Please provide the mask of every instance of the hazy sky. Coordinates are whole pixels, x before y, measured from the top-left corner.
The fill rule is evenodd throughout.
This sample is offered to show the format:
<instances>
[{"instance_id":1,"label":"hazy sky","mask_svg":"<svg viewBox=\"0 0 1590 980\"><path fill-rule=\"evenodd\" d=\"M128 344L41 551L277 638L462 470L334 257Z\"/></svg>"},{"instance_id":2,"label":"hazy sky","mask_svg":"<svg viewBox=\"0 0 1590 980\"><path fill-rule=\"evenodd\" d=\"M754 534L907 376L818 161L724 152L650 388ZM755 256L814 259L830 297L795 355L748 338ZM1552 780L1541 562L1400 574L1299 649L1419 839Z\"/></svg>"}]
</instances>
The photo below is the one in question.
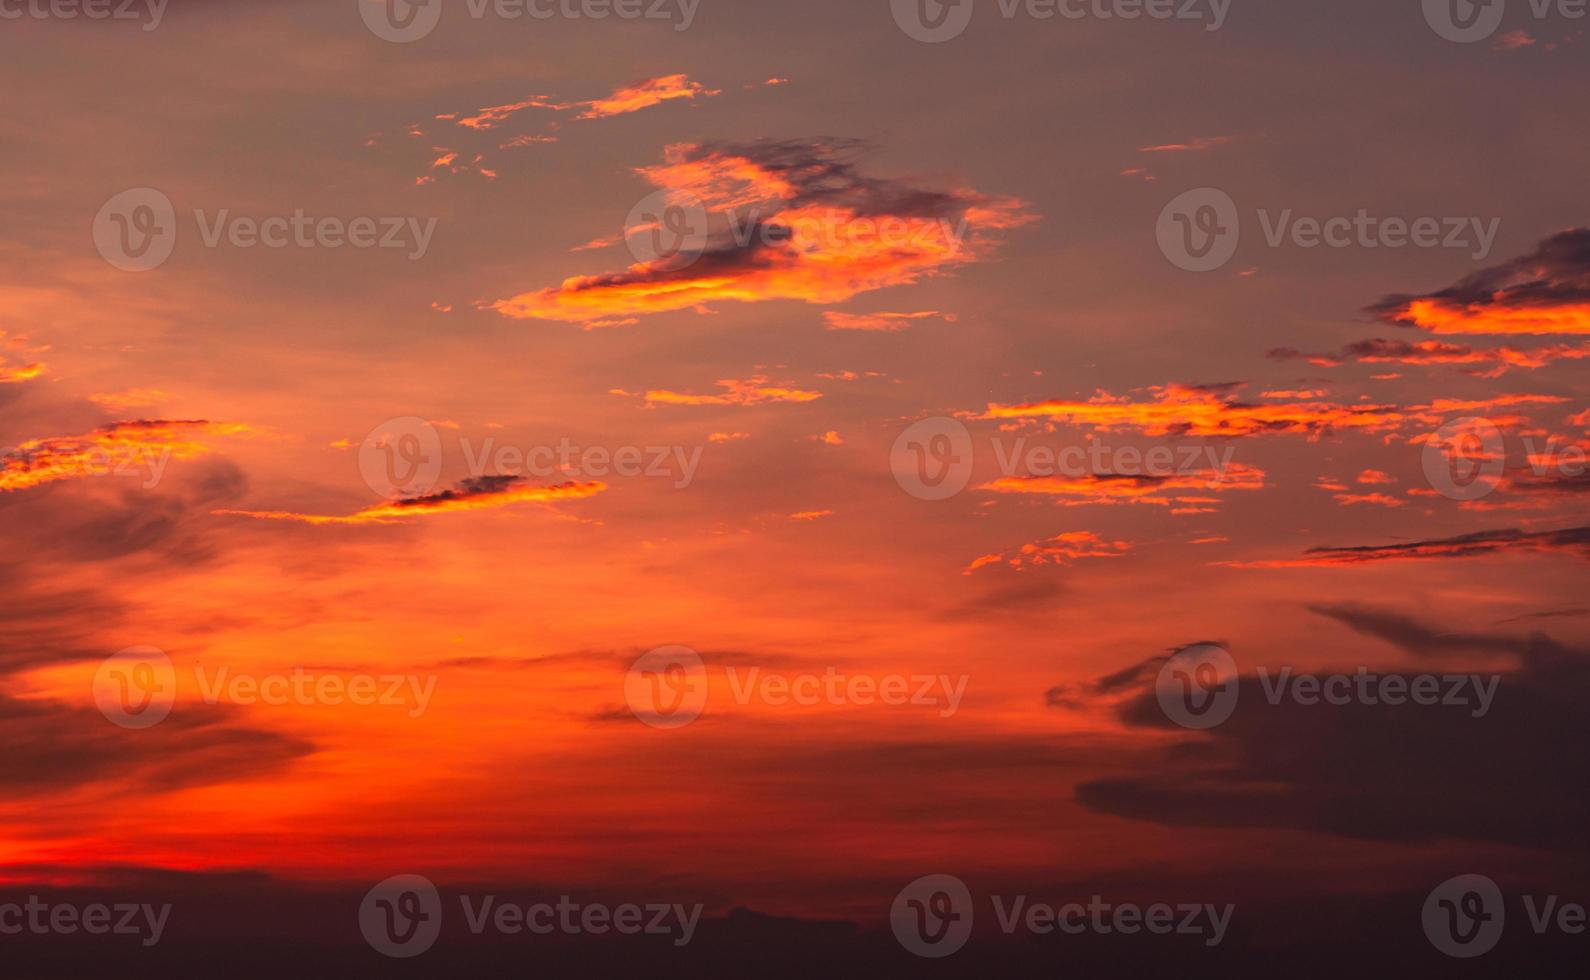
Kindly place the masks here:
<instances>
[{"instance_id":1,"label":"hazy sky","mask_svg":"<svg viewBox=\"0 0 1590 980\"><path fill-rule=\"evenodd\" d=\"M1538 731L1583 732L1586 674L1584 467L1590 281L1584 21L1514 3L1483 41L1446 40L1415 3L1191 2L1187 18L1052 17L977 0L960 35L932 44L911 36L911 2L662 2L654 18L522 17L446 0L433 30L403 44L377 35L355 1L173 3L157 21L17 17L0 31L0 517L0 605L1 862L17 882L93 875L107 866L267 872L292 882L372 883L394 874L682 894L773 913L877 921L901 885L924 874L1155 883L1231 874L1258 892L1301 874L1331 894L1422 888L1468 870L1519 880L1568 863L1569 820L1583 828L1586 752ZM1305 673L1500 673L1494 711L1266 708L1256 668ZM1173 726L1152 705L1161 658L1202 641L1231 651L1249 710L1213 732ZM635 658L670 644L700 653L708 697L698 719L669 729L636 718ZM135 646L163 653L175 701L165 721L130 729L95 706L107 656ZM227 677L398 677L397 702L355 706L318 694L271 705L214 684ZM759 682L827 674L932 685L933 702L780 704Z\"/></svg>"}]
</instances>

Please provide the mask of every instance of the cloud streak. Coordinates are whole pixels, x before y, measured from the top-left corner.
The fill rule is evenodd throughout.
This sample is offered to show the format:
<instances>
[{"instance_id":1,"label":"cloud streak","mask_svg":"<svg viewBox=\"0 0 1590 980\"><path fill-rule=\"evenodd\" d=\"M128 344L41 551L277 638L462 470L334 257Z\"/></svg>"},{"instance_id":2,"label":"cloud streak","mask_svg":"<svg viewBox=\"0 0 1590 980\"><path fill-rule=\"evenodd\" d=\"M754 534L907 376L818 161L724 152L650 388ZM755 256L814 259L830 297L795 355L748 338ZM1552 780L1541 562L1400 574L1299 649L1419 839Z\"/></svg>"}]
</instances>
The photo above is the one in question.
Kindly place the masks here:
<instances>
[{"instance_id":1,"label":"cloud streak","mask_svg":"<svg viewBox=\"0 0 1590 980\"><path fill-rule=\"evenodd\" d=\"M1447 538L1376 546L1322 547L1310 549L1297 559L1225 562L1215 563L1229 567L1250 568L1285 568L1354 565L1394 561L1428 560L1485 557L1510 553L1565 554L1580 558L1590 558L1590 527L1572 527L1553 531L1530 532L1519 529L1505 529L1476 532Z\"/></svg>"},{"instance_id":2,"label":"cloud streak","mask_svg":"<svg viewBox=\"0 0 1590 980\"><path fill-rule=\"evenodd\" d=\"M263 520L292 521L318 526L333 525L392 524L419 517L505 507L525 503L547 504L590 497L608 489L605 483L572 481L554 486L532 486L519 476L485 476L467 479L447 490L422 496L400 499L367 508L350 515L317 515L285 511L215 510L213 514L246 517Z\"/></svg>"}]
</instances>

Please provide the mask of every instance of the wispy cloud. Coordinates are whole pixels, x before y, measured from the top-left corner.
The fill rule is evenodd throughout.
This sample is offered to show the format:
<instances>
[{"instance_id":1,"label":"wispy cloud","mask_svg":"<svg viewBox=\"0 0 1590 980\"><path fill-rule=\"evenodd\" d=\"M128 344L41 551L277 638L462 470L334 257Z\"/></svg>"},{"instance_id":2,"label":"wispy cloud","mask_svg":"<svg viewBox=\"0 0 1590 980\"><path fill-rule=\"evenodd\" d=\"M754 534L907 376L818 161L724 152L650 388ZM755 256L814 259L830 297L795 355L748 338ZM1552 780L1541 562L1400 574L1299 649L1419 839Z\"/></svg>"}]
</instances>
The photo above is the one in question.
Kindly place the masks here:
<instances>
[{"instance_id":1,"label":"wispy cloud","mask_svg":"<svg viewBox=\"0 0 1590 980\"><path fill-rule=\"evenodd\" d=\"M1074 531L1059 534L1049 538L1023 545L1014 552L997 552L983 555L975 559L963 570L963 574L970 574L984 567L1001 563L1017 569L1031 566L1054 565L1066 565L1083 558L1110 558L1122 556L1134 546L1126 540L1109 540L1089 531Z\"/></svg>"},{"instance_id":2,"label":"wispy cloud","mask_svg":"<svg viewBox=\"0 0 1590 980\"><path fill-rule=\"evenodd\" d=\"M755 376L744 380L730 379L716 381L717 386L724 389L721 393L695 394L656 389L644 392L644 401L650 405L719 406L744 406L775 402L809 402L823 397L820 392L799 389L790 384L772 383L767 376ZM615 394L627 395L632 393L615 390Z\"/></svg>"},{"instance_id":3,"label":"wispy cloud","mask_svg":"<svg viewBox=\"0 0 1590 980\"><path fill-rule=\"evenodd\" d=\"M1407 417L1393 405L1348 405L1316 400L1275 403L1247 403L1236 399L1237 384L1190 386L1174 384L1150 389L1155 397L1150 401L1138 401L1101 392L1089 401L1052 400L1008 405L990 404L983 419L1007 419L1042 418L1087 425L1104 430L1136 430L1148 435L1249 436L1273 433L1298 433L1314 435L1344 428L1378 432L1397 428Z\"/></svg>"},{"instance_id":4,"label":"wispy cloud","mask_svg":"<svg viewBox=\"0 0 1590 980\"><path fill-rule=\"evenodd\" d=\"M911 321L933 318L938 318L951 323L956 321L956 315L929 310L912 312L851 313L838 311L828 311L823 314L827 330L887 331L892 332L906 329Z\"/></svg>"},{"instance_id":5,"label":"wispy cloud","mask_svg":"<svg viewBox=\"0 0 1590 980\"><path fill-rule=\"evenodd\" d=\"M1529 532L1519 529L1504 529L1478 532L1447 538L1386 545L1312 548L1296 559L1224 562L1217 564L1246 568L1282 568L1364 564L1377 562L1481 557L1514 552L1539 553L1563 553L1582 558L1590 558L1590 527L1575 527L1555 531Z\"/></svg>"},{"instance_id":6,"label":"wispy cloud","mask_svg":"<svg viewBox=\"0 0 1590 980\"><path fill-rule=\"evenodd\" d=\"M1435 340L1414 341L1374 338L1350 344L1337 353L1307 353L1289 348L1272 349L1269 353L1270 358L1281 360L1302 359L1317 366L1334 367L1348 362L1369 363L1440 364L1464 366L1467 373L1483 377L1498 377L1512 369L1537 369L1561 360L1577 360L1590 357L1590 344L1559 344L1528 348L1506 345L1487 349Z\"/></svg>"},{"instance_id":7,"label":"wispy cloud","mask_svg":"<svg viewBox=\"0 0 1590 980\"><path fill-rule=\"evenodd\" d=\"M526 503L547 504L593 496L607 489L606 484L599 482L569 482L552 486L533 486L520 476L483 476L464 480L451 489L427 495L400 499L370 507L349 515L316 515L285 511L260 511L225 509L213 511L217 515L243 516L257 519L299 522L314 525L388 524L431 515L497 508Z\"/></svg>"}]
</instances>

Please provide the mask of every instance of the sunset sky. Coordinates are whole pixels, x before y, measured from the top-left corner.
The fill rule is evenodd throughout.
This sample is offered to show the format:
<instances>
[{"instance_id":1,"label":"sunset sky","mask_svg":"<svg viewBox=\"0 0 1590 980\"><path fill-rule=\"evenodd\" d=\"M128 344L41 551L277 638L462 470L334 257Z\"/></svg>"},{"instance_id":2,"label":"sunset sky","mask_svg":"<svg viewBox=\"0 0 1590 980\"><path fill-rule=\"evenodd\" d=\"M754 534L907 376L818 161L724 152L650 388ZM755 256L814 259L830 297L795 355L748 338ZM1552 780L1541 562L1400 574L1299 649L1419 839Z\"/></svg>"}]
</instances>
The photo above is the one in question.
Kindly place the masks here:
<instances>
[{"instance_id":1,"label":"sunset sky","mask_svg":"<svg viewBox=\"0 0 1590 980\"><path fill-rule=\"evenodd\" d=\"M884 929L901 886L930 873L1004 889L1259 904L1416 895L1465 872L1590 900L1584 855L1590 636L1585 455L1590 446L1590 233L1585 22L1513 4L1492 38L1445 40L1413 3L1232 0L1222 20L1036 17L978 0L965 33L933 44L913 38L886 1L701 2L690 17L507 19L446 0L433 32L401 44L377 35L354 0L172 1L159 20L0 19L0 471L1 891L88 886L149 874L264 876L289 893L354 895L395 874L422 874L446 889L522 888L671 901ZM1493 711L1266 706L1255 669L1501 675ZM1235 720L1207 732L1172 725L1153 703L1163 658L1199 642L1228 649L1242 677ZM736 694L750 669L762 675L925 678L938 703L794 703ZM677 644L701 655L707 694L698 719L669 727L635 709L636 658ZM128 728L98 705L108 657L151 647L171 663L170 717ZM400 678L399 704L205 697L218 675ZM1236 217L1241 237L1225 263L1194 272L1176 242ZM152 219L175 234L169 257L137 272L111 256ZM970 464L946 497L913 480L948 448ZM1308 220L1343 235L1308 246ZM282 248L254 240L274 216Z\"/></svg>"}]
</instances>

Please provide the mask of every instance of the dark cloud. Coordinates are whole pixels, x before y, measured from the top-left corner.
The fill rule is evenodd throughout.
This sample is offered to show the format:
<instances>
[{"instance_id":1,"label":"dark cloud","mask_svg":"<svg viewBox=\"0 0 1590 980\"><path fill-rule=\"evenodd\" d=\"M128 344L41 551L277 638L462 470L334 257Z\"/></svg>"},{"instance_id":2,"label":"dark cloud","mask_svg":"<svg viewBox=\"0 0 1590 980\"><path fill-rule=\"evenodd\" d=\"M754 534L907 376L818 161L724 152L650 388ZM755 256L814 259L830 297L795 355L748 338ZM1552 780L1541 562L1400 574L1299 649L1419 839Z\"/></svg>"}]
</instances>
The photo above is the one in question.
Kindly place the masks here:
<instances>
[{"instance_id":1,"label":"dark cloud","mask_svg":"<svg viewBox=\"0 0 1590 980\"><path fill-rule=\"evenodd\" d=\"M977 620L990 616L1004 616L1037 614L1054 609L1067 593L1065 587L1052 577L1043 577L1011 572L1012 579L968 599L942 614L943 619L956 621Z\"/></svg>"},{"instance_id":2,"label":"dark cloud","mask_svg":"<svg viewBox=\"0 0 1590 980\"><path fill-rule=\"evenodd\" d=\"M1368 312L1387 322L1416 326L1442 333L1583 333L1590 330L1590 229L1574 228L1545 239L1532 253L1469 275L1449 287L1432 293L1388 295L1368 308Z\"/></svg>"},{"instance_id":3,"label":"dark cloud","mask_svg":"<svg viewBox=\"0 0 1590 980\"><path fill-rule=\"evenodd\" d=\"M0 694L0 738L9 748L0 758L0 789L11 799L78 791L100 798L218 784L273 773L315 749L310 742L272 732L231 726L227 709L182 700L165 720L147 729L133 730L117 727L94 709L39 699L23 700Z\"/></svg>"},{"instance_id":4,"label":"dark cloud","mask_svg":"<svg viewBox=\"0 0 1590 980\"><path fill-rule=\"evenodd\" d=\"M1358 606L1319 606L1314 610L1366 636L1384 640L1426 662L1440 660L1449 671L1501 675L1490 709L1479 718L1465 705L1301 704L1285 697L1273 705L1257 672L1239 676L1236 709L1226 722L1180 742L1134 775L1088 781L1077 787L1077 801L1100 812L1173 826L1300 828L1353 838L1408 842L1460 839L1553 849L1578 848L1590 811L1590 797L1581 792L1590 774L1590 746L1578 734L1590 727L1590 656L1541 636L1526 638L1449 632L1397 613ZM1116 709L1130 727L1180 732L1159 707L1150 672L1139 666L1094 684L1104 691L1129 678L1140 687ZM1499 656L1515 665L1499 671L1475 667ZM1421 672L1380 671L1409 679ZM1282 663L1270 663L1271 681ZM1443 672L1432 662L1427 672Z\"/></svg>"},{"instance_id":5,"label":"dark cloud","mask_svg":"<svg viewBox=\"0 0 1590 980\"><path fill-rule=\"evenodd\" d=\"M1302 558L1218 563L1233 567L1272 568L1362 564L1384 561L1482 557L1511 552L1549 553L1558 552L1582 558L1590 558L1590 525L1543 532L1530 532L1514 528L1476 532L1447 538L1374 546L1318 547L1307 550Z\"/></svg>"}]
</instances>

